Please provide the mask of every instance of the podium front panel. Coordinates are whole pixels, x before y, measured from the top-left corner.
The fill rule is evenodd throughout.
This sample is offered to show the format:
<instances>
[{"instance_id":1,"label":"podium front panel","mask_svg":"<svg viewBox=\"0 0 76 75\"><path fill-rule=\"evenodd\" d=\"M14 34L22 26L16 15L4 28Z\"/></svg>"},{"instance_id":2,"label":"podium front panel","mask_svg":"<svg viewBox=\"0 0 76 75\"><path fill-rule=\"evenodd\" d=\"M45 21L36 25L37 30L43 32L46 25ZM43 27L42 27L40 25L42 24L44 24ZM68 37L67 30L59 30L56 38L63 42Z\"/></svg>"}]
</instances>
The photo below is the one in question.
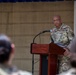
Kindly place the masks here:
<instances>
[{"instance_id":1,"label":"podium front panel","mask_svg":"<svg viewBox=\"0 0 76 75\"><path fill-rule=\"evenodd\" d=\"M31 44L31 53L34 54L48 54L49 52L49 44Z\"/></svg>"}]
</instances>

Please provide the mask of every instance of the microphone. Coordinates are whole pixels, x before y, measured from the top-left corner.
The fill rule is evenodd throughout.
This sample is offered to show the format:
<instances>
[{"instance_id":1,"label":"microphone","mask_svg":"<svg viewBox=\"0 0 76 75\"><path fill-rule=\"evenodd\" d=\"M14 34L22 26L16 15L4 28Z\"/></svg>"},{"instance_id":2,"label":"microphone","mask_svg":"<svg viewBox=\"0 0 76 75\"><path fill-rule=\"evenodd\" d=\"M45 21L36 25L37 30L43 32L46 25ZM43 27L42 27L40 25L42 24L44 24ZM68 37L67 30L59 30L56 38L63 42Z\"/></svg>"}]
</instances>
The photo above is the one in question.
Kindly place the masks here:
<instances>
[{"instance_id":1,"label":"microphone","mask_svg":"<svg viewBox=\"0 0 76 75\"><path fill-rule=\"evenodd\" d=\"M33 42L34 43L36 37L41 34L46 32L50 32L50 30L45 30L39 33L34 37Z\"/></svg>"}]
</instances>

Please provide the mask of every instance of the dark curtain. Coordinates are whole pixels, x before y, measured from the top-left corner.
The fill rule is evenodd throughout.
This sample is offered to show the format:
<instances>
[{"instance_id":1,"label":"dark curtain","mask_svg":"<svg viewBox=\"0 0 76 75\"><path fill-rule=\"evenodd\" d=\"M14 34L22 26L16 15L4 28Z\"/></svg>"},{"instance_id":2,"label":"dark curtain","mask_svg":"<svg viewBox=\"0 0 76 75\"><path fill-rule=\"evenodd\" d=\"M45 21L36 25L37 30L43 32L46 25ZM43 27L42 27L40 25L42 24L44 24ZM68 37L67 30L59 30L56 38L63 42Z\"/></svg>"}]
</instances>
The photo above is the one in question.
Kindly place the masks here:
<instances>
[{"instance_id":1,"label":"dark curtain","mask_svg":"<svg viewBox=\"0 0 76 75\"><path fill-rule=\"evenodd\" d=\"M0 0L0 2L47 2L50 1L48 2L55 1L64 1L62 0Z\"/></svg>"}]
</instances>

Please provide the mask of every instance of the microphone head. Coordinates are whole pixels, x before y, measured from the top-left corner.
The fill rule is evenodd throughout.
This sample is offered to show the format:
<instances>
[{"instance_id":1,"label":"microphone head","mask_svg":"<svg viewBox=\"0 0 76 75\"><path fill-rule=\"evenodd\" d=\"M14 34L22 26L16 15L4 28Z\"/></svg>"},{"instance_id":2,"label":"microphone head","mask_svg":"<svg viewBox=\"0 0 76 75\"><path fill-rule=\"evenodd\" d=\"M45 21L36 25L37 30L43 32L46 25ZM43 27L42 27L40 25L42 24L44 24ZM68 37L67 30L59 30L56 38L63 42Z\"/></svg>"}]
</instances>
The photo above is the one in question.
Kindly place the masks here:
<instances>
[{"instance_id":1,"label":"microphone head","mask_svg":"<svg viewBox=\"0 0 76 75\"><path fill-rule=\"evenodd\" d=\"M50 32L52 32L52 30L50 28Z\"/></svg>"}]
</instances>

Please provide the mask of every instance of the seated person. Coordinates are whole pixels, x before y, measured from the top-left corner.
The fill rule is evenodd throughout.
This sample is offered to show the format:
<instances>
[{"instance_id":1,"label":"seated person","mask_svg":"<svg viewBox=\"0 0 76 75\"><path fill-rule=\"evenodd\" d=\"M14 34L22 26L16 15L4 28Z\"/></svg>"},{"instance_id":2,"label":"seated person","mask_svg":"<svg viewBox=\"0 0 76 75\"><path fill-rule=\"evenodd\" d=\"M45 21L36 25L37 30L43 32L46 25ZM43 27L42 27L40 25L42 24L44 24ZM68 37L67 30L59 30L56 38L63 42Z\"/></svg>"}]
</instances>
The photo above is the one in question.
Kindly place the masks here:
<instances>
[{"instance_id":1,"label":"seated person","mask_svg":"<svg viewBox=\"0 0 76 75\"><path fill-rule=\"evenodd\" d=\"M15 48L14 50L15 47L13 43L11 42L10 38L5 35L1 34L0 37L0 75L32 75L32 74L26 71L18 70L20 69L16 68L17 67L12 65L12 61L14 57Z\"/></svg>"}]
</instances>

